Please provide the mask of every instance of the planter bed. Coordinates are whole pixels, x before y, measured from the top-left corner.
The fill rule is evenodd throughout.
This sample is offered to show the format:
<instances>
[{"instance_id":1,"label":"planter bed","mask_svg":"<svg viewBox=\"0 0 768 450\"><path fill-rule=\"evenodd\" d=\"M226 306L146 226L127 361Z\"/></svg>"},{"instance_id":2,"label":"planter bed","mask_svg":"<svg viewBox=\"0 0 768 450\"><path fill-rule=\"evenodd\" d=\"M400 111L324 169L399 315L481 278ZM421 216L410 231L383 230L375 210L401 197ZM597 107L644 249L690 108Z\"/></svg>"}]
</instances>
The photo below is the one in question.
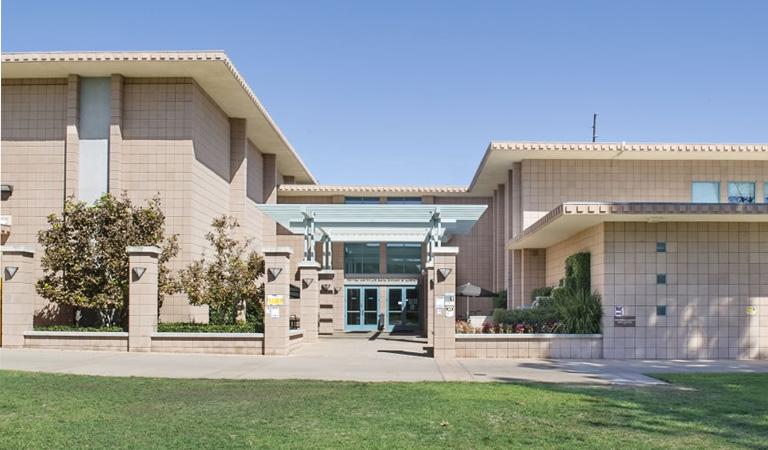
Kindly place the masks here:
<instances>
[{"instance_id":1,"label":"planter bed","mask_svg":"<svg viewBox=\"0 0 768 450\"><path fill-rule=\"evenodd\" d=\"M567 359L587 359L602 358L602 334L539 334L511 333L509 334L456 334L456 356L460 358L544 358Z\"/></svg>"},{"instance_id":2,"label":"planter bed","mask_svg":"<svg viewBox=\"0 0 768 450\"><path fill-rule=\"evenodd\" d=\"M151 348L153 352L186 353L248 354L263 354L264 333L247 333L243 332L233 333L205 332L156 332L151 335Z\"/></svg>"},{"instance_id":3,"label":"planter bed","mask_svg":"<svg viewBox=\"0 0 768 450\"><path fill-rule=\"evenodd\" d=\"M29 331L24 333L24 347L29 348L69 350L90 350L113 351L127 351L128 347L128 332L112 332L98 331L98 329L93 329L90 331Z\"/></svg>"}]
</instances>

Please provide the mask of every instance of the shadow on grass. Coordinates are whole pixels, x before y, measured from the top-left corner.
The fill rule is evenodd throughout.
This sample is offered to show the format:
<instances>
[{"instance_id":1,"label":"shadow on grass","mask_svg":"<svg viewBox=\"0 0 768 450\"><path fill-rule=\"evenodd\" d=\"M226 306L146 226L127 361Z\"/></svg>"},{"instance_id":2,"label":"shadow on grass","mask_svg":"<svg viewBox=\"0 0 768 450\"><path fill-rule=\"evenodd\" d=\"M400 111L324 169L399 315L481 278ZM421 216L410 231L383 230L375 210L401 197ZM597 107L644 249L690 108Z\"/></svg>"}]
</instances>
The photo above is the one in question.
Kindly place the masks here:
<instances>
[{"instance_id":1,"label":"shadow on grass","mask_svg":"<svg viewBox=\"0 0 768 450\"><path fill-rule=\"evenodd\" d=\"M680 374L664 373L647 375L671 384L667 385L629 387L549 384L527 384L531 388L550 394L577 394L590 415L583 422L592 427L618 434L632 432L663 439L667 436L671 447L675 438L693 439L692 446L702 445L714 438L732 448L768 449L768 374Z\"/></svg>"}]
</instances>

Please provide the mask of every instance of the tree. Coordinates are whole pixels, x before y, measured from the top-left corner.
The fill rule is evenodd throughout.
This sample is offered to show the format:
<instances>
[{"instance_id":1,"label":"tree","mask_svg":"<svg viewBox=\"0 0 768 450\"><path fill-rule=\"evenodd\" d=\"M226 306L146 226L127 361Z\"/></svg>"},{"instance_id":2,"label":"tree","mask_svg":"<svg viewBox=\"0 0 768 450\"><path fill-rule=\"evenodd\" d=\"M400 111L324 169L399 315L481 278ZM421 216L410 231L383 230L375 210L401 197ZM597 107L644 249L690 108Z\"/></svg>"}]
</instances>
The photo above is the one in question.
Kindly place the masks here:
<instances>
[{"instance_id":1,"label":"tree","mask_svg":"<svg viewBox=\"0 0 768 450\"><path fill-rule=\"evenodd\" d=\"M251 240L239 241L232 236L239 225L232 217L223 216L212 221L213 230L207 233L206 237L213 251L212 259L207 259L204 251L201 259L192 263L179 273L179 289L186 294L192 305L209 305L209 322L216 324L233 324L238 320L238 316L246 309L246 320L253 323L254 327L259 327L263 320L263 307L264 289L262 279L264 272L264 261L255 251L251 250Z\"/></svg>"},{"instance_id":2,"label":"tree","mask_svg":"<svg viewBox=\"0 0 768 450\"><path fill-rule=\"evenodd\" d=\"M43 276L36 284L37 292L43 297L56 304L74 307L76 311L84 309L94 309L99 315L102 325L108 326L124 322L128 300L128 281L129 262L125 247L136 245L156 245L162 247L159 259L159 294L158 303L162 304L163 296L174 291L173 279L167 267L168 261L177 255L179 249L177 236L166 237L164 227L165 217L161 210L159 197L155 197L143 207L134 206L125 193L119 199L108 193L103 195L92 205L68 197L61 215L53 214L48 216L49 229L39 232L38 240L43 250L41 261Z\"/></svg>"}]
</instances>

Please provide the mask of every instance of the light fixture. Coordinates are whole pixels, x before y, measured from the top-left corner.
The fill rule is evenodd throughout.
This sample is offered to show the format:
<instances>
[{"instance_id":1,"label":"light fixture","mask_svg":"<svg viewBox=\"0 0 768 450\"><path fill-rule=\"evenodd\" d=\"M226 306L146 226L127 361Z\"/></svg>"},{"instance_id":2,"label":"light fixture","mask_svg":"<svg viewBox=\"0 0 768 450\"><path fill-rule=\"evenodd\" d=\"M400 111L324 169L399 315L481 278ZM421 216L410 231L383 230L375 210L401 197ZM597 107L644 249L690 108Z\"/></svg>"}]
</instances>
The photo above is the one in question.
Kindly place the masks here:
<instances>
[{"instance_id":1,"label":"light fixture","mask_svg":"<svg viewBox=\"0 0 768 450\"><path fill-rule=\"evenodd\" d=\"M444 281L452 272L452 269L450 268L439 268L438 271Z\"/></svg>"},{"instance_id":2,"label":"light fixture","mask_svg":"<svg viewBox=\"0 0 768 450\"><path fill-rule=\"evenodd\" d=\"M270 275L272 280L276 279L280 274L282 272L282 268L270 268L268 269L269 275Z\"/></svg>"},{"instance_id":3,"label":"light fixture","mask_svg":"<svg viewBox=\"0 0 768 450\"><path fill-rule=\"evenodd\" d=\"M303 286L305 289L312 285L312 281L313 283L313 278L302 278Z\"/></svg>"},{"instance_id":4,"label":"light fixture","mask_svg":"<svg viewBox=\"0 0 768 450\"><path fill-rule=\"evenodd\" d=\"M145 273L146 269L145 267L133 267L132 270L134 276L134 280L136 280L140 279L143 275Z\"/></svg>"},{"instance_id":5,"label":"light fixture","mask_svg":"<svg viewBox=\"0 0 768 450\"><path fill-rule=\"evenodd\" d=\"M12 279L17 272L19 267L15 266L6 266L5 269L5 279L8 280Z\"/></svg>"}]
</instances>

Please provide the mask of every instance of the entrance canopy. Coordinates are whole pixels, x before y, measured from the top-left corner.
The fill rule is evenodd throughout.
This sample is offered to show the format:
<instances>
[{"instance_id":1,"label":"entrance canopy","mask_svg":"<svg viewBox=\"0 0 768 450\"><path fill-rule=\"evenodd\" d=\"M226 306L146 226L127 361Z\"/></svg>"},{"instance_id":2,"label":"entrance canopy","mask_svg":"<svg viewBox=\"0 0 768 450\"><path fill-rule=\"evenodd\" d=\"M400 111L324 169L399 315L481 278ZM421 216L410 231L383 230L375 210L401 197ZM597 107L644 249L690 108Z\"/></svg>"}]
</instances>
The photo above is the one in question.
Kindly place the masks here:
<instances>
[{"instance_id":1,"label":"entrance canopy","mask_svg":"<svg viewBox=\"0 0 768 450\"><path fill-rule=\"evenodd\" d=\"M318 240L328 244L333 241L352 242L395 242L428 243L428 253L435 246L439 246L455 235L467 234L486 209L487 205L405 205L383 204L362 205L340 204L258 204L258 208L278 223L293 233L305 235L305 259L314 260L314 242Z\"/></svg>"}]
</instances>

